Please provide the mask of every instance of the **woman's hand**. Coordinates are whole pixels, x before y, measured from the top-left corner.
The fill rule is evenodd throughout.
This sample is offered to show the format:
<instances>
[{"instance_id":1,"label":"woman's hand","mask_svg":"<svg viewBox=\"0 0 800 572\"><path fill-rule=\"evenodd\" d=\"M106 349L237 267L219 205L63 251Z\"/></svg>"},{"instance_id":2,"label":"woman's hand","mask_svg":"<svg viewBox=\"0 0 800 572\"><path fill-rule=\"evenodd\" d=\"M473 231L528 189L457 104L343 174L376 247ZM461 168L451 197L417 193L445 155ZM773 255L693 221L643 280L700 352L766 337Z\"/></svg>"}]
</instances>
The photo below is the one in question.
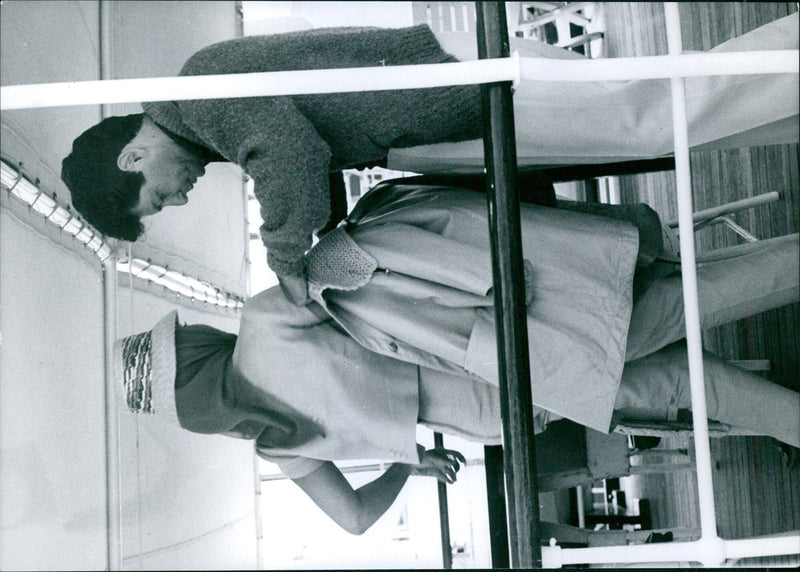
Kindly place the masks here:
<instances>
[{"instance_id":1,"label":"woman's hand","mask_svg":"<svg viewBox=\"0 0 800 572\"><path fill-rule=\"evenodd\" d=\"M304 274L295 274L293 275L278 276L279 283L284 294L295 306L304 306L311 302L308 292L308 284Z\"/></svg>"},{"instance_id":2,"label":"woman's hand","mask_svg":"<svg viewBox=\"0 0 800 572\"><path fill-rule=\"evenodd\" d=\"M458 451L440 448L425 450L421 455L422 459L420 463L412 466L411 475L436 477L440 481L446 483L454 483L456 480L456 475L459 470L461 465L466 463L464 456Z\"/></svg>"}]
</instances>

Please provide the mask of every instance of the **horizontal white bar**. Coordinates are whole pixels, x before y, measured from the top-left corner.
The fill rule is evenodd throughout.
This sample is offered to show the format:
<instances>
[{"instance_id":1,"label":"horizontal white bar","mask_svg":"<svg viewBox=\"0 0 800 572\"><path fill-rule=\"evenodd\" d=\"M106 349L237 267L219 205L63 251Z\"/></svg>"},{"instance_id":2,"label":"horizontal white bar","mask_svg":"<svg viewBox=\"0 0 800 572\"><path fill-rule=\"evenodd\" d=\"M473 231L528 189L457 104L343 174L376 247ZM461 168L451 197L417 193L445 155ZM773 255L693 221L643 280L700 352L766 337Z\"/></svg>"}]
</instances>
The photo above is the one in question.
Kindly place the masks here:
<instances>
[{"instance_id":1,"label":"horizontal white bar","mask_svg":"<svg viewBox=\"0 0 800 572\"><path fill-rule=\"evenodd\" d=\"M543 568L556 568L578 564L624 563L691 562L698 562L717 567L726 560L748 557L776 556L797 554L800 549L800 534L792 533L784 536L778 536L731 540L723 540L716 538L687 542L674 542L650 544L564 549L554 545L542 548Z\"/></svg>"},{"instance_id":2,"label":"horizontal white bar","mask_svg":"<svg viewBox=\"0 0 800 572\"><path fill-rule=\"evenodd\" d=\"M795 554L800 554L800 533L795 532L788 534L757 538L728 540L724 541L725 555L727 559L733 559L770 556Z\"/></svg>"},{"instance_id":3,"label":"horizontal white bar","mask_svg":"<svg viewBox=\"0 0 800 572\"><path fill-rule=\"evenodd\" d=\"M519 72L518 58L514 57L453 63L310 70L132 79L106 80L6 86L0 88L0 109L4 110L62 106L122 103L150 101L183 100L332 93L422 88L508 81L517 81Z\"/></svg>"},{"instance_id":4,"label":"horizontal white bar","mask_svg":"<svg viewBox=\"0 0 800 572\"><path fill-rule=\"evenodd\" d=\"M0 88L0 110L64 106L223 98L409 89L513 81L516 85L520 78L542 81L586 81L650 79L710 75L732 75L778 73L798 73L800 58L798 50L690 54L671 56L574 60L560 60L512 57L441 64L273 72L111 80L4 86Z\"/></svg>"},{"instance_id":5,"label":"horizontal white bar","mask_svg":"<svg viewBox=\"0 0 800 572\"><path fill-rule=\"evenodd\" d=\"M676 55L594 59L576 59L520 58L522 80L555 81L600 81L650 79L719 75L737 75L791 73L797 74L800 67L800 52L796 50L774 50L770 51L684 54Z\"/></svg>"}]
</instances>

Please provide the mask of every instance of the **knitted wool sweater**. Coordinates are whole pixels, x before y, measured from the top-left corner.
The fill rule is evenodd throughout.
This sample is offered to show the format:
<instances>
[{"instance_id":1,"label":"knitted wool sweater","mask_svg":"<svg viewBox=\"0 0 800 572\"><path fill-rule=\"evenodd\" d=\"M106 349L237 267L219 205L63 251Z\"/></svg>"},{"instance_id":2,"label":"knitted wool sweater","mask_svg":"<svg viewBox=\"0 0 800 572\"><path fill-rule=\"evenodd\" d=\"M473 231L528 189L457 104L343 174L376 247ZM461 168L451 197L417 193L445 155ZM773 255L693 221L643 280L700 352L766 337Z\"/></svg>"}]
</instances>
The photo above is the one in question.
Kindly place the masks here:
<instances>
[{"instance_id":1,"label":"knitted wool sweater","mask_svg":"<svg viewBox=\"0 0 800 572\"><path fill-rule=\"evenodd\" d=\"M143 103L144 111L160 126L214 150L241 167L253 180L263 219L261 237L268 250L268 264L279 275L295 274L303 269L303 255L311 247L313 231L325 225L330 214L329 171L378 162L385 158L390 148L469 139L480 137L480 98L478 86L456 86L439 88L312 95ZM440 63L458 61L441 49L430 29L423 25L400 29L348 28L321 29L268 36L249 36L212 45L196 53L185 64L179 75L201 75L292 70Z\"/></svg>"}]
</instances>

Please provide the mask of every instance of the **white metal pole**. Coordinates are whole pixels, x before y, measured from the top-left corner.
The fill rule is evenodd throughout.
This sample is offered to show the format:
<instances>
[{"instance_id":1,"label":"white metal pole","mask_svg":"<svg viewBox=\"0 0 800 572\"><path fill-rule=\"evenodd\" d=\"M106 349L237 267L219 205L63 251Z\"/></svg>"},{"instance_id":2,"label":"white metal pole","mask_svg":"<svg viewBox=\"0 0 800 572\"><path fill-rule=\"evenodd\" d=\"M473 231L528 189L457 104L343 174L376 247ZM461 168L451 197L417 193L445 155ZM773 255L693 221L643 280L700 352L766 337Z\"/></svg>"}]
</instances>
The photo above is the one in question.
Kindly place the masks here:
<instances>
[{"instance_id":1,"label":"white metal pole","mask_svg":"<svg viewBox=\"0 0 800 572\"><path fill-rule=\"evenodd\" d=\"M702 352L702 342L698 301L694 235L693 230L691 182L684 78L677 77L671 79L672 104L679 222L681 264L686 334L687 342L697 470L700 521L702 538L708 540L717 538L712 475ZM680 54L682 47L678 3L670 2L664 4L669 54ZM719 565L724 557L721 553L709 552L703 562L712 565Z\"/></svg>"},{"instance_id":2,"label":"white metal pole","mask_svg":"<svg viewBox=\"0 0 800 572\"><path fill-rule=\"evenodd\" d=\"M273 72L72 82L4 86L0 88L0 110L132 102L289 95L294 94L333 93L424 88L510 81L517 85L521 78L539 81L602 81L665 78L679 76L762 74L773 73L798 73L800 54L796 49L770 51L692 54L645 57L584 60L555 60L544 58L519 58L516 53L509 58L438 64Z\"/></svg>"},{"instance_id":3,"label":"white metal pole","mask_svg":"<svg viewBox=\"0 0 800 572\"><path fill-rule=\"evenodd\" d=\"M543 568L556 568L578 564L625 563L707 562L709 553L719 553L723 559L730 559L797 554L800 535L794 534L733 540L709 539L704 538L691 542L679 542L633 545L605 546L582 548L561 548L553 544L542 548Z\"/></svg>"},{"instance_id":4,"label":"white metal pole","mask_svg":"<svg viewBox=\"0 0 800 572\"><path fill-rule=\"evenodd\" d=\"M185 100L320 93L337 93L420 88L511 81L519 83L519 59L516 54L508 58L437 64L431 64L270 72L72 82L8 86L0 87L0 109L5 110L43 107L173 100Z\"/></svg>"},{"instance_id":5,"label":"white metal pole","mask_svg":"<svg viewBox=\"0 0 800 572\"><path fill-rule=\"evenodd\" d=\"M108 570L122 570L121 544L121 502L118 409L116 393L117 389L114 385L113 347L117 336L117 281L116 256L112 254L103 263L103 272L104 288L103 292L104 310L105 406L106 482L107 554Z\"/></svg>"},{"instance_id":6,"label":"white metal pole","mask_svg":"<svg viewBox=\"0 0 800 572\"><path fill-rule=\"evenodd\" d=\"M117 257L113 253L102 261L104 290L103 297L104 329L105 393L106 496L107 541L107 570L122 570L122 526L120 444L117 395L114 380L113 348L118 334L118 313L117 298L118 288ZM99 78L106 79L113 76L111 49L111 23L110 12L106 2L99 0ZM101 118L108 116L111 110L105 105L100 108Z\"/></svg>"},{"instance_id":7,"label":"white metal pole","mask_svg":"<svg viewBox=\"0 0 800 572\"><path fill-rule=\"evenodd\" d=\"M654 56L595 59L582 59L520 58L521 78L525 80L550 81L605 81L724 75L738 75L784 73L798 73L800 54L797 50L769 50L771 51L682 54L672 54L664 56Z\"/></svg>"},{"instance_id":8,"label":"white metal pole","mask_svg":"<svg viewBox=\"0 0 800 572\"><path fill-rule=\"evenodd\" d=\"M795 534L778 535L767 537L729 540L724 540L725 555L727 559L733 559L795 554L800 553L800 534L794 533Z\"/></svg>"},{"instance_id":9,"label":"white metal pole","mask_svg":"<svg viewBox=\"0 0 800 572\"><path fill-rule=\"evenodd\" d=\"M263 517L261 509L262 503L262 488L259 458L256 454L254 447L253 457L254 499L254 514L256 534L256 569L260 570L264 568L263 548L264 544L263 533Z\"/></svg>"}]
</instances>

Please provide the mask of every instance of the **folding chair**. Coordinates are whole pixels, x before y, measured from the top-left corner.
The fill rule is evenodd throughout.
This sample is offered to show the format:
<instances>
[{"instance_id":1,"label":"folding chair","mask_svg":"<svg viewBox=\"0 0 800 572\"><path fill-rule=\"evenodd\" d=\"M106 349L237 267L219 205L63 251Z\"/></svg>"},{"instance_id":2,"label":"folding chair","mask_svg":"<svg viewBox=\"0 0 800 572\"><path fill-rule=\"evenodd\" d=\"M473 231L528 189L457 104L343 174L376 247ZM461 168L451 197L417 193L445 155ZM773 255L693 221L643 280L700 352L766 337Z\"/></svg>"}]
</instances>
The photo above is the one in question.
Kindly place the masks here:
<instances>
[{"instance_id":1,"label":"folding chair","mask_svg":"<svg viewBox=\"0 0 800 572\"><path fill-rule=\"evenodd\" d=\"M604 34L603 27L602 6L595 2L520 2L506 4L519 5L515 19L512 10L507 9L510 34L525 38L533 38L560 47L581 53L591 58L602 54L602 47L600 43Z\"/></svg>"}]
</instances>

